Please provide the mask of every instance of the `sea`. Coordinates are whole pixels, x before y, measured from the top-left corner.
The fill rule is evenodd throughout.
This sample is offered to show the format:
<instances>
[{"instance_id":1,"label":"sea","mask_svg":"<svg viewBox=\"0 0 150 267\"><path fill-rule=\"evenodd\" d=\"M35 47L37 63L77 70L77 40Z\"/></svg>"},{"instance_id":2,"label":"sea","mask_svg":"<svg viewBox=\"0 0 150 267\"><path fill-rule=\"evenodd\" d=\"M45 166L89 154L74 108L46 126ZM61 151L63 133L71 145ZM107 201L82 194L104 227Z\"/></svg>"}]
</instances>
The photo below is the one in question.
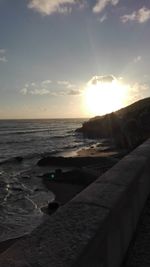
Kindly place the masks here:
<instances>
[{"instance_id":1,"label":"sea","mask_svg":"<svg viewBox=\"0 0 150 267\"><path fill-rule=\"evenodd\" d=\"M0 230L0 242L11 239L20 237L30 233L45 220L47 215L43 214L41 208L47 205L47 204L55 199L53 192L48 191L43 184L41 178L44 172L51 170L44 170L36 165L38 160L44 156L53 155L64 155L62 156L73 155L78 149L85 148L95 143L95 141L84 137L80 134L74 131L81 126L85 119L37 119L35 120L0 120ZM18 162L15 157L22 157L24 161Z\"/></svg>"},{"instance_id":2,"label":"sea","mask_svg":"<svg viewBox=\"0 0 150 267\"><path fill-rule=\"evenodd\" d=\"M78 134L74 131L81 126L85 119L44 119L38 120L0 120L0 162L4 160L19 156L28 157L32 157L48 153L54 154L68 150L76 149L82 147L84 144L89 142L88 139L84 139Z\"/></svg>"}]
</instances>

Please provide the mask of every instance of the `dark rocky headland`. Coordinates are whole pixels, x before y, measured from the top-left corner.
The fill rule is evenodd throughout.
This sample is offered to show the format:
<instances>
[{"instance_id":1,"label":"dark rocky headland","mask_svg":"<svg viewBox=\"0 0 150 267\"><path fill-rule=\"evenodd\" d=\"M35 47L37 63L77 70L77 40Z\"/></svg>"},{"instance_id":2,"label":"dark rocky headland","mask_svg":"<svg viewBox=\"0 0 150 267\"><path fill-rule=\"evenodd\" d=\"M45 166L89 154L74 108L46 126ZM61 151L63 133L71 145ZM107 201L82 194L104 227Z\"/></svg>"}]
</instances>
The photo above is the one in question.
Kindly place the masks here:
<instances>
[{"instance_id":1,"label":"dark rocky headland","mask_svg":"<svg viewBox=\"0 0 150 267\"><path fill-rule=\"evenodd\" d=\"M130 105L115 112L110 113L103 116L99 116L95 117L84 123L83 123L82 127L76 130L77 132L81 132L84 136L92 138L109 138L113 141L117 148L126 149L130 151L145 140L150 136L150 97L138 101Z\"/></svg>"}]
</instances>

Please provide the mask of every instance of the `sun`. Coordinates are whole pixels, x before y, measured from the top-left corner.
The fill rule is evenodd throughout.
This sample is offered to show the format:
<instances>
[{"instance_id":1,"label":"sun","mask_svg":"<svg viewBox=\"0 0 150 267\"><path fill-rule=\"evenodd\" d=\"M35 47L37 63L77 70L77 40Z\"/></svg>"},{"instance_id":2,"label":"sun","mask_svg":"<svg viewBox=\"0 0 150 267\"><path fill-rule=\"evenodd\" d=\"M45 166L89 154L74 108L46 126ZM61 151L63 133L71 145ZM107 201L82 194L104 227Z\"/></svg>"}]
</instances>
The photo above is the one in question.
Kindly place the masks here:
<instances>
[{"instance_id":1,"label":"sun","mask_svg":"<svg viewBox=\"0 0 150 267\"><path fill-rule=\"evenodd\" d=\"M125 105L126 95L127 94L126 90L126 86L124 85L116 79L111 80L113 81L97 81L93 83L91 82L88 83L85 89L84 97L85 107L89 115L103 115L117 110L121 108Z\"/></svg>"}]
</instances>

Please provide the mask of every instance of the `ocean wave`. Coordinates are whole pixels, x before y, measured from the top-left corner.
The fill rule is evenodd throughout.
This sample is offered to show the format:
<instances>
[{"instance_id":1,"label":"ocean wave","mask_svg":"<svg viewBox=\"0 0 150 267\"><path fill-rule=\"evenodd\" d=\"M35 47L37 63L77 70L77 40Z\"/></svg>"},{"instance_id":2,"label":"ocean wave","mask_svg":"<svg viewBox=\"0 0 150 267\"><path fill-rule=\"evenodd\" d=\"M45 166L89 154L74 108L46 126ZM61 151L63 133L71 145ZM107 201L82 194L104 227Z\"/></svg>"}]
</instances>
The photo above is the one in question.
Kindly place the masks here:
<instances>
[{"instance_id":1,"label":"ocean wave","mask_svg":"<svg viewBox=\"0 0 150 267\"><path fill-rule=\"evenodd\" d=\"M37 130L30 130L16 131L12 131L0 133L0 135L11 135L9 136L14 135L19 135L30 134L44 132L52 132L52 130L50 129L39 129L41 130L35 129Z\"/></svg>"},{"instance_id":2,"label":"ocean wave","mask_svg":"<svg viewBox=\"0 0 150 267\"><path fill-rule=\"evenodd\" d=\"M31 158L37 157L43 154L50 154L50 155L59 153L69 149L73 149L77 148L83 144L86 141L82 139L81 140L79 135L78 135L73 131L80 126L80 120L69 119L71 120L42 120L36 121L38 120L28 121L6 121L0 125L0 129L6 130L1 132L0 133L0 143L1 151L0 162L7 160L12 161L16 156L21 156L26 159L27 157Z\"/></svg>"},{"instance_id":3,"label":"ocean wave","mask_svg":"<svg viewBox=\"0 0 150 267\"><path fill-rule=\"evenodd\" d=\"M6 144L8 145L11 144L9 145L16 144L22 143L22 140L20 139L18 140L6 140L0 141L0 145L5 145ZM32 141L32 139L28 140L23 140L23 144L24 143L28 143Z\"/></svg>"},{"instance_id":4,"label":"ocean wave","mask_svg":"<svg viewBox=\"0 0 150 267\"><path fill-rule=\"evenodd\" d=\"M50 151L38 152L33 152L35 153L30 152L26 152L25 154L25 152L21 154L20 152L19 156L17 153L16 155L11 157L6 155L5 157L0 157L0 165L6 164L9 163L7 164L18 162L20 161L17 160L18 156L22 158L23 161L30 160L35 160L40 158L43 157L55 155L62 152L65 149L51 149Z\"/></svg>"},{"instance_id":5,"label":"ocean wave","mask_svg":"<svg viewBox=\"0 0 150 267\"><path fill-rule=\"evenodd\" d=\"M63 139L69 137L73 136L71 135L73 134L63 134L61 135L56 135L49 137L52 139Z\"/></svg>"}]
</instances>

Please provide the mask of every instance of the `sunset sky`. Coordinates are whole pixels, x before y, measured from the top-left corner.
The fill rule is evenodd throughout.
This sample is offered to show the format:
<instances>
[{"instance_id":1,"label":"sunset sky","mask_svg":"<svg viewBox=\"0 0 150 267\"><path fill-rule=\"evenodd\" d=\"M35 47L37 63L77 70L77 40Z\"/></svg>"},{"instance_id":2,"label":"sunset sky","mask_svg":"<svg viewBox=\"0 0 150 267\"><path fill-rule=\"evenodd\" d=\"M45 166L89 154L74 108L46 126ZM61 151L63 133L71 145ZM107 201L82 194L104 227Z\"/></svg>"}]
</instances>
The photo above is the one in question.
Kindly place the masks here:
<instances>
[{"instance_id":1,"label":"sunset sky","mask_svg":"<svg viewBox=\"0 0 150 267\"><path fill-rule=\"evenodd\" d=\"M149 73L150 67L150 0L33 0L0 0L0 118L34 118L87 117L98 114L99 110L90 110L87 105L87 87L91 90L99 90L102 83L112 84L113 81L117 82L117 95L112 93L114 89L114 85L101 88L100 99L103 95L103 90L107 89L107 94L105 97L105 107L110 104L110 100L108 105L106 98L109 97L109 89L111 100L116 102L121 100L117 96L121 94L123 101L121 105L127 105L139 99L150 96L150 77ZM94 106L101 102L100 101L89 103ZM95 91L90 91L90 98ZM119 103L116 107L121 108Z\"/></svg>"}]
</instances>

